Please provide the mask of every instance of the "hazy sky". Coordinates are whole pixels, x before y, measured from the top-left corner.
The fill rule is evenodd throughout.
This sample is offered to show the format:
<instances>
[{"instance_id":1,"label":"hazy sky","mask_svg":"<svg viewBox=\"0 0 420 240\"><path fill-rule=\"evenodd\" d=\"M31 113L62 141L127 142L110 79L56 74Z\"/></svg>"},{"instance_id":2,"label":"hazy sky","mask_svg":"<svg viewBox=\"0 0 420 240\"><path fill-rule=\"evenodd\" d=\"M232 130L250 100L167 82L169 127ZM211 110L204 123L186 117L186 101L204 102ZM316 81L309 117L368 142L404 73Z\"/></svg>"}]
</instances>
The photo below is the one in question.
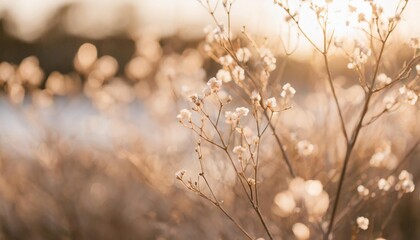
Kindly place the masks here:
<instances>
[{"instance_id":1,"label":"hazy sky","mask_svg":"<svg viewBox=\"0 0 420 240\"><path fill-rule=\"evenodd\" d=\"M3 17L7 16L8 21L14 23L11 29L15 35L28 40L35 39L43 32L57 9L65 4L74 3L84 3L81 7L71 11L65 20L65 28L73 34L90 35L100 37L110 34L129 24L143 26L145 25L157 29L166 34L170 34L181 31L184 35L196 36L202 34L202 28L211 22L210 18L196 0L78 0L0 0L0 11ZM281 12L279 8L274 5L272 0L237 0L233 9L233 18L235 27L245 25L252 30L264 34L280 31ZM419 14L417 13L420 8L420 0L411 0L405 19L411 19L411 26L405 28L413 35L420 34ZM138 17L121 23L121 12L123 16L128 9ZM122 5L132 4L132 8L123 8ZM384 0L384 2L394 2L397 0Z\"/></svg>"}]
</instances>

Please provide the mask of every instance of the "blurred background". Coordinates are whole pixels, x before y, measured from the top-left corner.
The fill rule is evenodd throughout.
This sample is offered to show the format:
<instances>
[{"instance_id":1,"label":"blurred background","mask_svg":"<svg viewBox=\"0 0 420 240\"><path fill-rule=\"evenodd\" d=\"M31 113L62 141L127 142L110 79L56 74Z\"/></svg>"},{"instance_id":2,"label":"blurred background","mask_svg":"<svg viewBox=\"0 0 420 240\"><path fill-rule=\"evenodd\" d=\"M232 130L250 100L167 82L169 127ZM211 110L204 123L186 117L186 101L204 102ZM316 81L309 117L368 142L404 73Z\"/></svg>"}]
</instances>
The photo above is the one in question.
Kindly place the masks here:
<instances>
[{"instance_id":1,"label":"blurred background","mask_svg":"<svg viewBox=\"0 0 420 240\"><path fill-rule=\"evenodd\" d=\"M193 137L175 121L178 110L186 105L179 98L186 84L197 90L218 68L202 51L203 29L213 21L206 10L195 0L0 0L0 139L0 239L239 239L236 229L226 227L230 222L208 204L175 185L174 173L182 167L193 171L198 169L193 153ZM233 28L238 31L244 24L252 35L281 39L287 32L280 9L274 6L272 0L237 0L232 10ZM302 46L290 59L284 74L286 82L291 81L302 93L297 99L298 105L312 107L332 105L327 98L315 92L319 87L311 76L318 71L310 46L301 38L298 43ZM408 199L404 199L393 221L389 239L418 239L420 232L419 191ZM336 116L325 108L318 111L305 111L301 109L287 115L281 121L303 138L317 135L306 130L322 126ZM404 16L395 39L404 42L411 37L420 37L420 1L412 0ZM411 121L395 115L381 123L405 126L397 139L417 139L419 111L403 109L404 113L412 115ZM350 88L352 82L341 79L352 75L342 63L332 68L340 74L339 84L344 103L356 101L361 89ZM399 61L386 65L393 70L412 52L404 48L391 50L388 54ZM265 211L270 211L275 194L288 186L278 185L269 186L276 191L265 190L267 198ZM248 228L263 236L260 227L247 220L240 206L234 206L232 211L239 214ZM417 181L420 169L416 163L418 153L406 161ZM374 139L391 138L397 133L391 131L382 131ZM357 157L366 160L373 149L364 149ZM282 217L270 216L274 230ZM311 29L311 19L303 19L308 29ZM404 143L400 155L412 145ZM279 174L285 173L280 166L275 166ZM278 176L270 170L265 177ZM234 197L226 197L227 204L232 203ZM345 228L347 233L353 230L349 227ZM343 59L337 58L338 62L345 63Z\"/></svg>"}]
</instances>

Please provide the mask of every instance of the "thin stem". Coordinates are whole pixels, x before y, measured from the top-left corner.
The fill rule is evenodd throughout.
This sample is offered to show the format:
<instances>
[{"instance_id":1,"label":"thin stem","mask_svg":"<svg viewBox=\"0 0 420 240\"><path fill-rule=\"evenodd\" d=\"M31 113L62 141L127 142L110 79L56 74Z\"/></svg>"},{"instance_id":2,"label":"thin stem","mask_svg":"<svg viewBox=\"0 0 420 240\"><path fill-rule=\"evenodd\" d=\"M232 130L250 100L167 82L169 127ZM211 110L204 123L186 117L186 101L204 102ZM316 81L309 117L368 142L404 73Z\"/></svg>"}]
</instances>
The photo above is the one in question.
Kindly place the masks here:
<instances>
[{"instance_id":1,"label":"thin stem","mask_svg":"<svg viewBox=\"0 0 420 240\"><path fill-rule=\"evenodd\" d=\"M344 119L341 108L339 104L338 98L336 93L334 85L333 85L331 72L329 66L327 54L328 53L324 52L323 55L324 62L326 69L327 72L329 85L333 95L335 104L339 115L340 123L344 137L345 137L345 141L348 143L349 140L347 132L345 125Z\"/></svg>"},{"instance_id":2,"label":"thin stem","mask_svg":"<svg viewBox=\"0 0 420 240\"><path fill-rule=\"evenodd\" d=\"M374 91L370 90L369 91L366 96L366 98L359 120L354 130L351 138L347 146L344 161L343 167L341 171L339 180L338 187L333 205L333 208L330 221L328 227L328 229L323 239L328 239L331 235L337 210L344 181L348 164L353 150L360 132L362 128L362 124L368 110L370 101ZM374 72L371 83L370 89L373 88L379 68L380 63L385 48L386 42L391 32L388 33L383 42L380 50L378 58L376 60L376 64Z\"/></svg>"},{"instance_id":3,"label":"thin stem","mask_svg":"<svg viewBox=\"0 0 420 240\"><path fill-rule=\"evenodd\" d=\"M264 111L264 114L266 118L267 118L269 122L268 123L272 131L276 141L281 151L283 158L286 163L287 166L290 173L293 178L296 178L297 175L296 175L295 171L294 171L290 161L283 144L282 143L282 142L278 135L277 136L275 126L271 123L270 119L271 119L266 111Z\"/></svg>"}]
</instances>

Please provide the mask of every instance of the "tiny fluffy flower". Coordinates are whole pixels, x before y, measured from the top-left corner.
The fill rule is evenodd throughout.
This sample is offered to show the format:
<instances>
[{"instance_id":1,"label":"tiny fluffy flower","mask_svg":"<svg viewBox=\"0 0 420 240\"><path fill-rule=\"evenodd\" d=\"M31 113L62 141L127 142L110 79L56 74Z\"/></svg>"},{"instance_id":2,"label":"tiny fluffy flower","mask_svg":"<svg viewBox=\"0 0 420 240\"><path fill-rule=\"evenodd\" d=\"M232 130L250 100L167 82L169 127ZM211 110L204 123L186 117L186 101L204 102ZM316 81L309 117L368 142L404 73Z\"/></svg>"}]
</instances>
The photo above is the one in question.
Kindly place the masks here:
<instances>
[{"instance_id":1,"label":"tiny fluffy flower","mask_svg":"<svg viewBox=\"0 0 420 240\"><path fill-rule=\"evenodd\" d=\"M202 92L204 96L208 96L211 95L212 91L212 89L208 86L207 86L203 88Z\"/></svg>"},{"instance_id":2,"label":"tiny fluffy flower","mask_svg":"<svg viewBox=\"0 0 420 240\"><path fill-rule=\"evenodd\" d=\"M209 26L203 30L206 34L206 42L208 43L212 43L215 41L219 41L219 42L227 39L226 32L223 30L225 29L222 25L214 28L210 26Z\"/></svg>"},{"instance_id":3,"label":"tiny fluffy flower","mask_svg":"<svg viewBox=\"0 0 420 240\"><path fill-rule=\"evenodd\" d=\"M210 79L207 83L207 84L210 88L213 93L218 92L220 89L222 85L222 81L214 77Z\"/></svg>"},{"instance_id":4,"label":"tiny fluffy flower","mask_svg":"<svg viewBox=\"0 0 420 240\"><path fill-rule=\"evenodd\" d=\"M234 146L233 153L239 156L241 156L246 150L244 147L240 146L236 146L235 148Z\"/></svg>"},{"instance_id":5,"label":"tiny fluffy flower","mask_svg":"<svg viewBox=\"0 0 420 240\"><path fill-rule=\"evenodd\" d=\"M260 95L257 91L253 91L251 95L251 100L254 102L259 102L261 100L261 96Z\"/></svg>"},{"instance_id":6,"label":"tiny fluffy flower","mask_svg":"<svg viewBox=\"0 0 420 240\"><path fill-rule=\"evenodd\" d=\"M175 173L175 175L176 179L181 180L182 180L182 179L186 172L186 170L181 170Z\"/></svg>"},{"instance_id":7,"label":"tiny fluffy flower","mask_svg":"<svg viewBox=\"0 0 420 240\"><path fill-rule=\"evenodd\" d=\"M236 125L236 124L238 120L238 114L236 112L226 111L225 113L226 123L234 125Z\"/></svg>"},{"instance_id":8,"label":"tiny fluffy flower","mask_svg":"<svg viewBox=\"0 0 420 240\"><path fill-rule=\"evenodd\" d=\"M406 170L402 170L399 175L398 178L398 179L402 181L403 180L411 180L413 179L413 175L407 171Z\"/></svg>"},{"instance_id":9,"label":"tiny fluffy flower","mask_svg":"<svg viewBox=\"0 0 420 240\"><path fill-rule=\"evenodd\" d=\"M378 181L378 188L381 190L385 191L389 191L389 190L391 187L391 185L386 179L382 178Z\"/></svg>"},{"instance_id":10,"label":"tiny fluffy flower","mask_svg":"<svg viewBox=\"0 0 420 240\"><path fill-rule=\"evenodd\" d=\"M246 80L245 79L245 73L244 69L239 66L235 66L233 70L232 69L232 74L235 80L240 81Z\"/></svg>"},{"instance_id":11,"label":"tiny fluffy flower","mask_svg":"<svg viewBox=\"0 0 420 240\"><path fill-rule=\"evenodd\" d=\"M361 216L357 218L356 221L359 228L363 230L367 230L369 225L369 219L365 217Z\"/></svg>"},{"instance_id":12,"label":"tiny fluffy flower","mask_svg":"<svg viewBox=\"0 0 420 240\"><path fill-rule=\"evenodd\" d=\"M217 71L216 78L226 83L231 81L232 79L231 74L229 73L230 72L223 69L221 69Z\"/></svg>"},{"instance_id":13,"label":"tiny fluffy flower","mask_svg":"<svg viewBox=\"0 0 420 240\"><path fill-rule=\"evenodd\" d=\"M226 55L219 58L219 60L220 64L226 67L232 64L234 60L233 59L230 55Z\"/></svg>"},{"instance_id":14,"label":"tiny fluffy flower","mask_svg":"<svg viewBox=\"0 0 420 240\"><path fill-rule=\"evenodd\" d=\"M275 98L273 97L270 98L265 101L265 103L266 107L271 110L273 111L275 107L276 109L277 105L277 102Z\"/></svg>"},{"instance_id":15,"label":"tiny fluffy flower","mask_svg":"<svg viewBox=\"0 0 420 240\"><path fill-rule=\"evenodd\" d=\"M393 96L386 96L385 98L384 96L383 103L385 104L385 108L388 110L389 110L395 106L396 102L396 98Z\"/></svg>"},{"instance_id":16,"label":"tiny fluffy flower","mask_svg":"<svg viewBox=\"0 0 420 240\"><path fill-rule=\"evenodd\" d=\"M301 240L305 240L310 238L310 231L309 229L305 224L301 223L295 223L292 228L292 230L296 238L296 239Z\"/></svg>"},{"instance_id":17,"label":"tiny fluffy flower","mask_svg":"<svg viewBox=\"0 0 420 240\"><path fill-rule=\"evenodd\" d=\"M286 83L282 88L282 92L280 94L281 97L284 98L291 98L295 95L296 91L291 85L290 83Z\"/></svg>"},{"instance_id":18,"label":"tiny fluffy flower","mask_svg":"<svg viewBox=\"0 0 420 240\"><path fill-rule=\"evenodd\" d=\"M323 187L322 183L318 180L309 180L305 182L305 189L307 194L311 196L317 196L321 195L323 191Z\"/></svg>"},{"instance_id":19,"label":"tiny fluffy flower","mask_svg":"<svg viewBox=\"0 0 420 240\"><path fill-rule=\"evenodd\" d=\"M243 116L247 116L249 112L249 109L244 107L238 107L240 108L236 108L236 112L238 117L239 118Z\"/></svg>"},{"instance_id":20,"label":"tiny fluffy flower","mask_svg":"<svg viewBox=\"0 0 420 240\"><path fill-rule=\"evenodd\" d=\"M378 83L379 87L381 87L385 86L391 83L392 81L393 80L384 73L382 73L378 75L376 79L377 81L377 85Z\"/></svg>"},{"instance_id":21,"label":"tiny fluffy flower","mask_svg":"<svg viewBox=\"0 0 420 240\"><path fill-rule=\"evenodd\" d=\"M251 56L251 53L249 49L247 48L239 48L236 53L236 56L239 61L244 62L248 62Z\"/></svg>"},{"instance_id":22,"label":"tiny fluffy flower","mask_svg":"<svg viewBox=\"0 0 420 240\"><path fill-rule=\"evenodd\" d=\"M352 59L353 64L359 65L364 64L368 61L368 59L371 54L371 50L362 43L360 42L356 42L356 45L354 49L353 56L353 61Z\"/></svg>"},{"instance_id":23,"label":"tiny fluffy flower","mask_svg":"<svg viewBox=\"0 0 420 240\"><path fill-rule=\"evenodd\" d=\"M401 190L406 193L409 193L414 191L415 187L415 186L412 180L404 180L403 182L402 180L401 186Z\"/></svg>"},{"instance_id":24,"label":"tiny fluffy flower","mask_svg":"<svg viewBox=\"0 0 420 240\"><path fill-rule=\"evenodd\" d=\"M357 190L360 196L368 196L369 194L369 189L368 189L362 185L359 185L357 188Z\"/></svg>"},{"instance_id":25,"label":"tiny fluffy flower","mask_svg":"<svg viewBox=\"0 0 420 240\"><path fill-rule=\"evenodd\" d=\"M187 121L191 121L191 117L192 113L187 109L182 109L178 115L177 114L177 118L180 122Z\"/></svg>"},{"instance_id":26,"label":"tiny fluffy flower","mask_svg":"<svg viewBox=\"0 0 420 240\"><path fill-rule=\"evenodd\" d=\"M284 191L275 195L274 200L275 206L277 206L279 211L274 212L276 213L283 217L288 216L295 210L296 204L293 193L290 191Z\"/></svg>"},{"instance_id":27,"label":"tiny fluffy flower","mask_svg":"<svg viewBox=\"0 0 420 240\"><path fill-rule=\"evenodd\" d=\"M199 105L200 99L198 95L199 94L194 93L192 95L191 93L188 97L189 100L193 103L197 105Z\"/></svg>"},{"instance_id":28,"label":"tiny fluffy flower","mask_svg":"<svg viewBox=\"0 0 420 240\"><path fill-rule=\"evenodd\" d=\"M259 49L260 57L261 57L263 61L266 66L266 69L271 72L272 71L276 68L276 59L269 49L263 47Z\"/></svg>"},{"instance_id":29,"label":"tiny fluffy flower","mask_svg":"<svg viewBox=\"0 0 420 240\"><path fill-rule=\"evenodd\" d=\"M405 102L411 105L415 105L418 99L418 95L412 90L407 88L406 86L402 86L399 90L399 92L404 102Z\"/></svg>"},{"instance_id":30,"label":"tiny fluffy flower","mask_svg":"<svg viewBox=\"0 0 420 240\"><path fill-rule=\"evenodd\" d=\"M387 142L386 142L376 149L375 153L374 153L369 161L369 164L373 167L379 167L384 166L385 161L389 159L390 158L392 153L391 150L391 144Z\"/></svg>"},{"instance_id":31,"label":"tiny fluffy flower","mask_svg":"<svg viewBox=\"0 0 420 240\"><path fill-rule=\"evenodd\" d=\"M399 181L396 185L395 188L398 192L400 190L404 193L409 193L414 191L415 187L415 186L413 182L413 175L407 171L406 170L402 170L398 177Z\"/></svg>"},{"instance_id":32,"label":"tiny fluffy flower","mask_svg":"<svg viewBox=\"0 0 420 240\"><path fill-rule=\"evenodd\" d=\"M297 148L298 154L305 157L306 156L308 156L312 154L314 150L314 145L309 142L310 141L304 140L302 140L298 142L296 146Z\"/></svg>"}]
</instances>

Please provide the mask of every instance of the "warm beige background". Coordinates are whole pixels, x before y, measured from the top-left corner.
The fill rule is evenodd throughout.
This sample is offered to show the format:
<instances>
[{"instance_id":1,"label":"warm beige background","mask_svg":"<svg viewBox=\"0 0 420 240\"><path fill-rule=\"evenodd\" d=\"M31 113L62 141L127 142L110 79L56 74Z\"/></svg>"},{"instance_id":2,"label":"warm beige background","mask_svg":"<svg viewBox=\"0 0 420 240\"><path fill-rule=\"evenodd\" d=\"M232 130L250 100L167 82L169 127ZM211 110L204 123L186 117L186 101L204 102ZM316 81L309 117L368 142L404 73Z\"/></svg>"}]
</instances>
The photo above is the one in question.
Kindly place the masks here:
<instances>
[{"instance_id":1,"label":"warm beige background","mask_svg":"<svg viewBox=\"0 0 420 240\"><path fill-rule=\"evenodd\" d=\"M0 0L0 11L1 17L6 19L8 31L18 37L29 41L37 38L41 35L53 24L52 19L57 10L67 4L78 3L82 5L72 9L63 18L63 28L73 34L91 37L99 38L132 28L141 28L145 26L157 30L164 35L169 35L177 33L186 38L201 36L203 27L211 23L210 18L196 0ZM272 0L236 0L233 11L233 25L238 28L245 24L252 32L265 35L281 33L283 28L281 22L282 17L279 7L275 6ZM405 37L420 36L420 18L418 12L420 8L420 0L411 0L400 29ZM398 0L383 0L387 4L392 4Z\"/></svg>"}]
</instances>

